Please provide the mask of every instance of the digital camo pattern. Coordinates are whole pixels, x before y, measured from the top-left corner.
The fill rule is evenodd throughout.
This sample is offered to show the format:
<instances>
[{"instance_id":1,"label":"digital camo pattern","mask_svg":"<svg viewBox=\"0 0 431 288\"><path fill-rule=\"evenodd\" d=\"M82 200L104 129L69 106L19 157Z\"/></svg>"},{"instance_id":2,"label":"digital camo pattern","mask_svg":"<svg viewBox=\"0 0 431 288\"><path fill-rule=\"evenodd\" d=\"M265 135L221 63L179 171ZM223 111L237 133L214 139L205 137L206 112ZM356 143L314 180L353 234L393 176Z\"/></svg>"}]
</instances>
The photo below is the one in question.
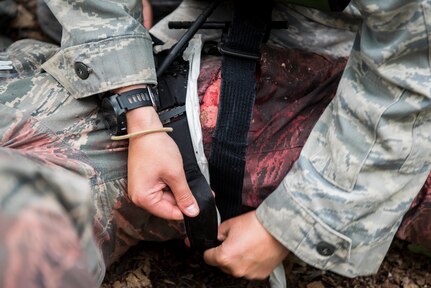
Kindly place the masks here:
<instances>
[{"instance_id":1,"label":"digital camo pattern","mask_svg":"<svg viewBox=\"0 0 431 288\"><path fill-rule=\"evenodd\" d=\"M30 259L38 267L45 267L44 255L71 255L54 270L43 270L58 275L68 275L49 280L51 285L63 287L81 285L91 287L92 279L85 274L85 260L100 282L104 271L104 261L108 265L139 240L163 240L180 237L181 225L155 218L130 203L127 197L122 197L126 190L124 144L113 146L108 139L97 115L92 112L95 108L89 98L83 105L90 105L90 109L76 109L80 102L71 97L47 75L34 76L30 82L20 81L2 85L1 105L3 118L1 134L2 138L0 178L17 183L27 183L27 179L35 173L49 174L43 179L45 188L41 197L33 185L23 192L13 190L14 203L2 194L10 195L9 189L0 190L0 204L8 206L22 223L37 228L34 233L40 233L40 243L33 240L31 253L8 246L4 249L14 255L14 260ZM248 162L245 186L244 203L250 206L257 206L279 183L297 157L312 127L335 91L336 80L330 86L321 85L339 72L344 65L344 60L333 61L317 55L292 50L269 47L264 50L261 65L262 72L258 86L258 97L250 137L250 147L247 157ZM211 130L213 126L220 80L216 75L220 67L220 60L203 61L202 72L199 80L200 94L203 99L201 120L203 125L205 147L208 151ZM50 55L57 50L55 46L35 41L20 41L8 49L21 60L14 63L21 75L27 75L17 67L32 67L38 72L37 63L44 60L41 51ZM423 213L424 204L431 201L417 200L419 204L407 213L417 217L404 226L408 229L426 225L430 213ZM101 262L89 233L82 235L82 229L90 230L90 217L93 204L97 210L93 223L96 241L105 256ZM9 274L4 287L12 287L9 283L24 283L16 280L33 282L32 273L27 273L27 278L21 277L22 272L5 270ZM23 239L11 223L4 220L2 228L10 239ZM430 235L416 231L404 233L420 243ZM16 204L24 200L31 206L41 203L42 207L36 211L27 212L26 206ZM17 167L11 176L1 164L14 163ZM47 213L55 213L56 220L73 221L56 223L44 217ZM58 165L83 175L84 179L64 170L58 170ZM59 131L60 127L51 130L55 119L60 122L65 131ZM67 127L80 118L81 129ZM53 100L60 96L67 97L66 104ZM88 247L84 259L78 245ZM29 104L31 94L40 106ZM58 242L55 251L47 250L47 242L51 248ZM71 242L76 249L60 246ZM85 178L90 180L92 194L88 193L88 184ZM42 87L46 89L43 93L34 93ZM314 91L303 97L304 91ZM7 89L18 93L6 94ZM1 218L8 219L2 210ZM118 150L118 156L113 156L114 150ZM78 212L69 207L81 208ZM33 87L28 83L40 83ZM27 213L34 213L27 219ZM19 122L12 119L24 119ZM318 87L329 87L322 90ZM43 120L43 125L37 122Z\"/></svg>"},{"instance_id":2,"label":"digital camo pattern","mask_svg":"<svg viewBox=\"0 0 431 288\"><path fill-rule=\"evenodd\" d=\"M21 117L20 112L6 108L1 105L0 110L3 116L0 121L0 130L2 135L0 153L0 180L2 184L0 192L0 286L9 288L16 287L96 287L95 277L103 276L103 272L92 235L91 222L93 216L92 201L88 182L72 173L60 168L46 167L35 161L30 160L25 151L21 151L4 147L8 126L12 124L9 117ZM26 129L30 134L32 129ZM89 271L93 274L91 278Z\"/></svg>"},{"instance_id":3,"label":"digital camo pattern","mask_svg":"<svg viewBox=\"0 0 431 288\"><path fill-rule=\"evenodd\" d=\"M119 87L142 83L156 84L156 78L152 50L152 42L147 30L143 28L141 14L141 0L121 1L112 1L92 0L80 1L46 0L46 2L63 27L63 36L60 50L42 66L49 73L71 93L73 97L80 98L111 90ZM85 79L80 78L75 71L75 63L84 63L88 68L89 76Z\"/></svg>"},{"instance_id":4,"label":"digital camo pattern","mask_svg":"<svg viewBox=\"0 0 431 288\"><path fill-rule=\"evenodd\" d=\"M249 135L249 141L246 158L246 167L243 191L243 204L250 207L256 207L277 188L298 157L314 125L335 94L339 79L338 73L342 72L345 63L344 59L332 59L299 50L269 46L264 47L260 64L260 71L257 81L257 93ZM217 57L203 58L201 65L201 73L198 80L199 96L201 103L200 120L202 124L203 143L208 158L214 129L216 124L219 100L221 76L221 59ZM431 172L426 182L405 215L397 233L397 237L423 246L431 250Z\"/></svg>"},{"instance_id":5,"label":"digital camo pattern","mask_svg":"<svg viewBox=\"0 0 431 288\"><path fill-rule=\"evenodd\" d=\"M300 50L270 45L265 45L262 50L259 72L257 76L256 100L253 110L253 114L248 136L248 143L242 200L243 205L250 207L257 207L270 194L277 188L298 157L313 127L335 94L341 74L347 62L346 58L333 59L316 54ZM205 153L208 159L211 149L212 135L216 126L218 110L221 78L221 57L210 56L203 59L201 65L201 71L198 81L200 106L200 120L202 127L203 141Z\"/></svg>"},{"instance_id":6,"label":"digital camo pattern","mask_svg":"<svg viewBox=\"0 0 431 288\"><path fill-rule=\"evenodd\" d=\"M276 191L269 196L257 210L258 218L273 235L299 257L318 268L330 270L349 277L376 273L401 222L402 218L423 185L431 169L431 76L430 61L431 1L396 0L384 1L359 0L354 2L363 18L362 26L356 38L350 58L335 97L314 128L298 160Z\"/></svg>"},{"instance_id":7,"label":"digital camo pattern","mask_svg":"<svg viewBox=\"0 0 431 288\"><path fill-rule=\"evenodd\" d=\"M290 28L281 30L275 29L271 30L271 40L284 46L314 52L323 55L330 55L334 57L348 57L350 53L355 35L359 27L361 20L357 10L352 3L341 13L327 13L299 6L294 6L287 3L289 1L279 0L276 4L273 14L273 20L287 20Z\"/></svg>"},{"instance_id":8,"label":"digital camo pattern","mask_svg":"<svg viewBox=\"0 0 431 288\"><path fill-rule=\"evenodd\" d=\"M355 32L359 31L349 65L341 83L337 98L318 124L308 145L294 169L277 191L258 211L259 218L272 233L306 262L323 269L328 269L347 276L370 274L376 272L402 219L412 200L421 188L430 169L429 103L430 91L429 37L431 13L429 1L391 1L353 1L343 13L324 13L311 9L291 6L279 0L274 12L274 20L289 20L289 30L272 31L270 39L274 42L286 46L334 56L348 56L352 48ZM157 49L169 48L182 35L182 31L168 31L165 21L174 20L190 20L195 18L207 3L195 0L184 0L180 7L150 31L168 44ZM319 245L327 243L337 248L332 256L321 256L316 250ZM203 39L218 39L219 34L202 30ZM214 17L210 20L223 20L222 16ZM426 236L421 238L422 243L426 241Z\"/></svg>"},{"instance_id":9,"label":"digital camo pattern","mask_svg":"<svg viewBox=\"0 0 431 288\"><path fill-rule=\"evenodd\" d=\"M429 25L430 1L413 2L385 1L384 17L379 14L377 2L356 1L356 5L364 16L365 22L354 52L336 99L318 125L293 171L273 195L258 211L259 218L273 234L295 253L311 264L349 276L373 273L380 263L404 213L424 181L429 170L429 132L429 59L429 53L425 25ZM97 112L97 104L93 96L76 102L75 97L82 97L132 83L135 68L143 64L135 61L138 56L130 51L142 51L134 46L127 46L122 40L120 29L123 25L103 26L114 36L93 33L94 41L79 33L81 26L84 30L99 27L84 20L93 19L80 1L69 4L65 1L48 1L59 16L62 11L61 7L76 7L68 12L77 16L75 23L62 23L68 27L78 27L63 44L62 50L49 50L55 54L45 67L64 87L45 73L14 82L3 81L0 87L0 104L5 116L7 136L2 149L14 154L22 148L27 159L45 165L64 167L90 180L96 211L94 223L97 243L102 249L105 263L109 263L139 239L166 239L183 236L181 223L164 223L132 205L125 195L126 181L125 177L126 143L112 144ZM374 131L379 137L362 165L352 189L338 189L333 184L341 186L349 184L342 173L351 171L357 159L344 158L347 162L340 161L339 174L330 173L332 157L340 157L347 143L359 145L352 147L352 158L361 146ZM122 76L133 75L122 79L118 79L118 63L110 65L113 54L107 53L118 48L119 56L132 55L134 64ZM73 63L82 61L92 69L88 81L79 80L75 74ZM337 249L332 256L321 256L315 249L322 242L329 242ZM309 160L312 148L325 147L323 155L329 155L325 167L325 161L313 158L313 167ZM364 44L369 44L370 33L386 45L373 49ZM360 121L346 128L346 113L353 113ZM14 65L18 68L34 57L30 54L14 60ZM414 147L404 160L397 159L399 150L410 150L407 146ZM388 104L398 90L404 91L397 103ZM343 90L349 84L356 93L348 96ZM362 122L379 129L370 132L362 126ZM133 19L126 16L117 18L132 24L127 29L133 26ZM121 11L131 6L118 6L108 13ZM406 112L415 116L414 123L407 121ZM338 132L326 137L325 130ZM357 137L359 129L369 132ZM95 9L100 1L91 1ZM407 33L398 33L405 25ZM401 137L410 129L410 137ZM399 161L404 163L399 169L395 166ZM333 127L341 122L343 129ZM324 142L314 143L318 136ZM410 139L409 145L401 138ZM113 75L114 82L107 81ZM332 115L334 108L340 109ZM67 42L74 37L78 40ZM358 53L359 47L365 50ZM17 160L22 165L28 164Z\"/></svg>"},{"instance_id":10,"label":"digital camo pattern","mask_svg":"<svg viewBox=\"0 0 431 288\"><path fill-rule=\"evenodd\" d=\"M289 29L272 30L270 40L286 47L297 48L318 53L339 57L348 57L355 35L360 23L360 19L357 9L352 5L342 13L334 13L330 19L327 13L319 12L312 9L302 8L288 5L284 0L276 1L273 13L273 21L288 21L289 25ZM155 46L155 52L171 48L180 38L184 34L184 30L168 29L168 21L192 21L196 19L209 2L200 0L184 0L176 10L156 24L150 31L155 36L164 42L164 44ZM230 2L225 2L218 7L208 19L208 21L230 21L232 16L233 7ZM221 31L208 29L198 31L204 41L220 41Z\"/></svg>"},{"instance_id":11,"label":"digital camo pattern","mask_svg":"<svg viewBox=\"0 0 431 288\"><path fill-rule=\"evenodd\" d=\"M5 53L0 53L1 59L10 59L14 68L9 78L1 77L0 86L0 157L7 159L0 161L1 181L12 181L10 185L0 188L0 206L8 205L9 210L0 209L0 221L1 231L11 231L10 239L21 239L19 234L14 234L12 224L16 222L36 226L38 241L32 240L32 250L20 250L0 240L0 254L4 251L13 251L3 257L1 265L8 265L13 258L22 261L28 259L43 268L57 255L71 255L56 272L59 276L50 287L68 287L54 284L66 282L73 287L79 281L89 279L100 284L103 279L105 269L131 246L142 240L161 241L185 236L182 223L162 220L133 205L127 196L127 141L117 142L109 140L110 136L98 112L97 96L77 100L61 85L47 73L41 73L40 64L57 51L59 47L32 40L23 40L14 43ZM43 285L52 280L44 278L51 271L28 270L27 265L19 265L26 271L19 274L28 273L28 280ZM43 191L29 198L32 185L25 186L27 179L41 177ZM18 270L2 279L1 287L35 287L30 285L15 286ZM7 163L13 163L15 168L8 173L3 166ZM51 224L45 218L54 214L57 222ZM53 248L56 242L59 246L50 253L46 252L48 243ZM7 220L9 211L13 211L16 219ZM81 276L87 270L87 266L93 278ZM94 240L88 232L84 236L82 231L94 231ZM75 265L81 267L78 272L70 268ZM88 261L89 265L81 265L83 260ZM35 277L40 277L40 282L35 282ZM15 174L14 179L6 173ZM27 224L29 214L32 220Z\"/></svg>"}]
</instances>

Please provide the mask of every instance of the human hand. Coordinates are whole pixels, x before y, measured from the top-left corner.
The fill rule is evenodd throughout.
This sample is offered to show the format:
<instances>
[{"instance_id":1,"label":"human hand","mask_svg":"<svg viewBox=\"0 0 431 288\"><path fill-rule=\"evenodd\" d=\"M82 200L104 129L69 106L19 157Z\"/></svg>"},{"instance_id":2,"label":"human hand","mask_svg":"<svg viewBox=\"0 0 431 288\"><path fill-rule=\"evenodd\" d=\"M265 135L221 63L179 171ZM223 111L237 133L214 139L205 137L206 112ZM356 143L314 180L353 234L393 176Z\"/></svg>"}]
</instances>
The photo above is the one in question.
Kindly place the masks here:
<instances>
[{"instance_id":1,"label":"human hand","mask_svg":"<svg viewBox=\"0 0 431 288\"><path fill-rule=\"evenodd\" d=\"M223 271L236 277L244 277L248 279L265 279L286 256L288 255L289 251L271 235L266 230L257 219L255 211L253 211L223 222L219 227L219 240L224 242L219 246L205 251L204 255L204 259L207 264L218 267Z\"/></svg>"},{"instance_id":2,"label":"human hand","mask_svg":"<svg viewBox=\"0 0 431 288\"><path fill-rule=\"evenodd\" d=\"M190 217L199 215L199 209L196 201L192 194L185 177L181 155L177 146L170 136L163 132L137 137L129 139L128 169L128 195L134 204L145 209L152 214L159 217L171 220L179 220L183 219L182 213ZM155 110L151 107L142 107L127 112L127 132L131 133L143 130L163 128ZM145 87L143 84L113 90L117 93L122 93L131 89L135 89Z\"/></svg>"}]
</instances>

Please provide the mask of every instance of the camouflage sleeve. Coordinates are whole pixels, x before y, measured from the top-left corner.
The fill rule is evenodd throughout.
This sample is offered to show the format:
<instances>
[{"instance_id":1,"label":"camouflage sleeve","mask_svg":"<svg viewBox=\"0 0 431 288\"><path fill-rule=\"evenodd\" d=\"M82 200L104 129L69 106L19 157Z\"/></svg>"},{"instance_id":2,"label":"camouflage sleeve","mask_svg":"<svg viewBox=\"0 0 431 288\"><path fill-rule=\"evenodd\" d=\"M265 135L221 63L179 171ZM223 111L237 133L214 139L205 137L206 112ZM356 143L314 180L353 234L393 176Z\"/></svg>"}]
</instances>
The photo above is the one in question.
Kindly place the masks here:
<instances>
[{"instance_id":1,"label":"camouflage sleeve","mask_svg":"<svg viewBox=\"0 0 431 288\"><path fill-rule=\"evenodd\" d=\"M312 265L350 277L372 274L378 270L405 212L425 181L431 167L431 71L430 65L431 17L431 0L392 0L388 1L366 0L357 0L356 4L361 13L363 21L355 41L349 62L337 91L337 95L314 128L297 162L275 192L264 201L257 211L258 218L268 231L296 255Z\"/></svg>"},{"instance_id":2,"label":"camouflage sleeve","mask_svg":"<svg viewBox=\"0 0 431 288\"><path fill-rule=\"evenodd\" d=\"M46 0L46 2L63 27L63 34L61 48L54 56L44 63L42 67L67 89L76 99L124 86L143 83L156 84L156 78L152 50L152 42L148 32L142 25L141 10L141 0L120 1L96 0L76 1L54 0Z\"/></svg>"}]
</instances>

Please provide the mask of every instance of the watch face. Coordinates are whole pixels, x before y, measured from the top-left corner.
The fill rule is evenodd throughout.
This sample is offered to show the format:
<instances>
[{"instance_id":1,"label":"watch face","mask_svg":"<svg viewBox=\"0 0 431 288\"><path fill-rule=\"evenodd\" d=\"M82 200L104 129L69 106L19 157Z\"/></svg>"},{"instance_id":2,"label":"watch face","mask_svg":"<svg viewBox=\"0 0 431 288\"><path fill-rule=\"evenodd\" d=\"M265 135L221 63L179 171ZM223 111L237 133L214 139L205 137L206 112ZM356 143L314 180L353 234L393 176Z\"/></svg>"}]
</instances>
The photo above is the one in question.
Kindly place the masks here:
<instances>
[{"instance_id":1,"label":"watch face","mask_svg":"<svg viewBox=\"0 0 431 288\"><path fill-rule=\"evenodd\" d=\"M128 91L120 94L116 94L103 98L101 105L101 112L105 121L106 126L110 130L112 135L118 136L127 134L127 123L126 112L140 107L153 106L157 112L156 101L156 95L153 95L153 90L147 87L146 89L141 88Z\"/></svg>"}]
</instances>

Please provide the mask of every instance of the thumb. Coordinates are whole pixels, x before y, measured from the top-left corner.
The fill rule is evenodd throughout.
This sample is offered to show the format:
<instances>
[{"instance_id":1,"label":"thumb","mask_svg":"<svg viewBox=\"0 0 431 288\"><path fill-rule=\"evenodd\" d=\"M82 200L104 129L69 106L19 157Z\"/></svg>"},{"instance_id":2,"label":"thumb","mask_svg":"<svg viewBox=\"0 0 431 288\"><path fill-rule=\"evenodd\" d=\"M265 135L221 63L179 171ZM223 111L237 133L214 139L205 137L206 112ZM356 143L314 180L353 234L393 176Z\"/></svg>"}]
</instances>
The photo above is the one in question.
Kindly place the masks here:
<instances>
[{"instance_id":1,"label":"thumb","mask_svg":"<svg viewBox=\"0 0 431 288\"><path fill-rule=\"evenodd\" d=\"M174 176L169 177L165 178L165 182L170 188L174 196L176 201L179 208L186 216L193 217L197 216L199 213L199 208L197 203L187 183L183 170L181 170L181 173L179 173Z\"/></svg>"}]
</instances>

